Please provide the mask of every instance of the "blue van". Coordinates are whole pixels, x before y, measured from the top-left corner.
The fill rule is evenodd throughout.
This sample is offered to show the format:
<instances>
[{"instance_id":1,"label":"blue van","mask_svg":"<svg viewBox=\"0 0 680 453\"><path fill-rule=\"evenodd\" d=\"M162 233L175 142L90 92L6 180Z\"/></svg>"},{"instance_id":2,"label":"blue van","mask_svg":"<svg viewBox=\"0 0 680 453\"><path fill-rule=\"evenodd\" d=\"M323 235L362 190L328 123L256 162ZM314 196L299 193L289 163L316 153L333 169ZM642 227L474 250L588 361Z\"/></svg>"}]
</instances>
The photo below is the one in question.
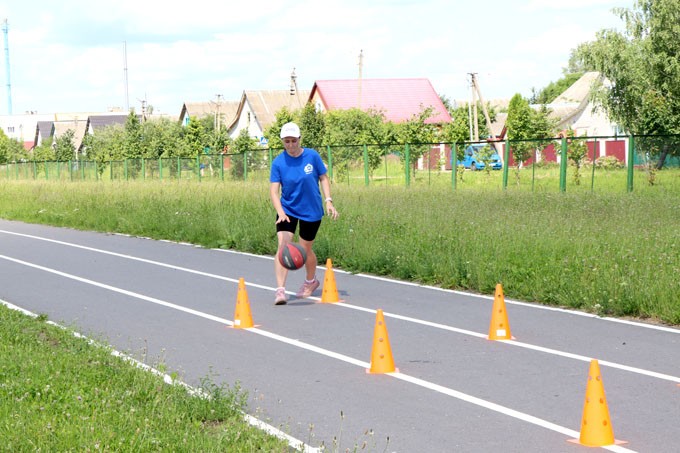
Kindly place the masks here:
<instances>
[{"instance_id":1,"label":"blue van","mask_svg":"<svg viewBox=\"0 0 680 453\"><path fill-rule=\"evenodd\" d=\"M469 169L473 171L478 170L483 170L486 166L480 155L480 151L484 148L490 147L490 145L481 143L482 144L470 144L465 150L463 160L458 160L456 165L463 165L465 169ZM503 168L503 163L498 153L492 150L489 159L487 159L492 170L499 170Z\"/></svg>"}]
</instances>

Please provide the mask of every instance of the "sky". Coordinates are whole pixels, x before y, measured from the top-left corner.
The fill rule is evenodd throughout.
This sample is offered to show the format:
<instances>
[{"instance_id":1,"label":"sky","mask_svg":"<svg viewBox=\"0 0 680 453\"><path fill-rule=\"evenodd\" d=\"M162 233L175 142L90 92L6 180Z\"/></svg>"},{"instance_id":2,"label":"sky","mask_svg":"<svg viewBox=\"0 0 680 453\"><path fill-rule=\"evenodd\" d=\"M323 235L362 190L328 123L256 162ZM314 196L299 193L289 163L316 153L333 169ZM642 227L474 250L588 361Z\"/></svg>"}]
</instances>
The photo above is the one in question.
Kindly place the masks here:
<instances>
[{"instance_id":1,"label":"sky","mask_svg":"<svg viewBox=\"0 0 680 453\"><path fill-rule=\"evenodd\" d=\"M34 1L0 0L0 23L7 19L7 40L3 40L3 51L0 94L0 115L9 114L8 84L11 92L12 113L101 112L116 108L141 110L142 102L154 107L154 112L178 116L184 102L205 102L221 98L227 101L239 101L244 90L289 90L292 71L296 72L298 89L311 90L316 80L371 78L428 78L438 94L453 101L470 99L469 73L476 73L484 100L508 99L518 92L526 97L562 76L572 50L581 43L593 40L598 30L623 27L623 21L611 10L616 7L632 8L634 0L480 0L460 2L453 0L342 0L282 2L278 0L224 1L194 0L84 0ZM9 84L7 78L6 55L9 54Z\"/></svg>"}]
</instances>

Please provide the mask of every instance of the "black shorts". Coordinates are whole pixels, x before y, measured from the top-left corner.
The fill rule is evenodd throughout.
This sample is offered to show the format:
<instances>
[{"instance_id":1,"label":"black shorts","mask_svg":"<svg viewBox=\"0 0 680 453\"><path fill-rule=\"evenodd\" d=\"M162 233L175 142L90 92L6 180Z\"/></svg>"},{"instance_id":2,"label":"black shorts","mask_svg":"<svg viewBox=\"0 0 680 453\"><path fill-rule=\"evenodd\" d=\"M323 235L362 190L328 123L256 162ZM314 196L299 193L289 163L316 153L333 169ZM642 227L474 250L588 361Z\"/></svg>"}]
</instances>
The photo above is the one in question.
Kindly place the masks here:
<instances>
[{"instance_id":1,"label":"black shorts","mask_svg":"<svg viewBox=\"0 0 680 453\"><path fill-rule=\"evenodd\" d=\"M309 241L313 241L315 238L321 224L321 220L312 222L301 220L293 216L287 215L291 222L281 222L276 224L276 228L277 232L284 231L290 232L294 234L297 228L298 222L300 226L299 231L299 237L304 240ZM278 221L278 214L276 218Z\"/></svg>"}]
</instances>

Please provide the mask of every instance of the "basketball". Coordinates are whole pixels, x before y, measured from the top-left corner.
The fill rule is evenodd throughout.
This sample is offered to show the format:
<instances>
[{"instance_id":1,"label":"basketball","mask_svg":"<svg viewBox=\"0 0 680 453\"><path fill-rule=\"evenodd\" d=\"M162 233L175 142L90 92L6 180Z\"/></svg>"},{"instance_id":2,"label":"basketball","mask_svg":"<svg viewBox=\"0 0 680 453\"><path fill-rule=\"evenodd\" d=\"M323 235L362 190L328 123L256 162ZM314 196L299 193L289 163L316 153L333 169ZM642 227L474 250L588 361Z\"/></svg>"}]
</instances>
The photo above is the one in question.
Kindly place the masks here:
<instances>
[{"instance_id":1,"label":"basketball","mask_svg":"<svg viewBox=\"0 0 680 453\"><path fill-rule=\"evenodd\" d=\"M281 265L290 270L296 270L300 268L305 264L306 258L306 252L302 246L296 243L287 243L281 250L278 256L279 261Z\"/></svg>"}]
</instances>

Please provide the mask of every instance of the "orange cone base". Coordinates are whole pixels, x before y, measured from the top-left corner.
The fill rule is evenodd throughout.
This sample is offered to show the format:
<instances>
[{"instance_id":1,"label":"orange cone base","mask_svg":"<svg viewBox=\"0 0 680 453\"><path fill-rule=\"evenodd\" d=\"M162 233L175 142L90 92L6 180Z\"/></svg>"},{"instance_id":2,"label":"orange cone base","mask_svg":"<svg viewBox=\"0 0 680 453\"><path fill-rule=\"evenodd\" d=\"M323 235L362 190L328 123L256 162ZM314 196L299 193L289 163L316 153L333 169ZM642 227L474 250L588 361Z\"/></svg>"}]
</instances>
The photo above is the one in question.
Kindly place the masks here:
<instances>
[{"instance_id":1,"label":"orange cone base","mask_svg":"<svg viewBox=\"0 0 680 453\"><path fill-rule=\"evenodd\" d=\"M589 447L599 447L611 445L621 445L629 443L626 441L616 440L615 438L614 443L610 444L596 445L590 445L582 444L579 439L568 439L568 442Z\"/></svg>"},{"instance_id":2,"label":"orange cone base","mask_svg":"<svg viewBox=\"0 0 680 453\"><path fill-rule=\"evenodd\" d=\"M391 369L393 370L383 371L372 371L372 369L370 368L366 368L368 369L365 369L366 374L380 374L395 373L399 373L399 369L397 368Z\"/></svg>"},{"instance_id":3,"label":"orange cone base","mask_svg":"<svg viewBox=\"0 0 680 453\"><path fill-rule=\"evenodd\" d=\"M258 324L254 324L249 326L241 326L236 324L236 322L234 322L234 324L230 326L227 326L227 328L235 329L239 329L244 330L242 329L257 328L262 326Z\"/></svg>"},{"instance_id":4,"label":"orange cone base","mask_svg":"<svg viewBox=\"0 0 680 453\"><path fill-rule=\"evenodd\" d=\"M513 336L507 337L505 335L501 336L500 335L492 338L488 336L487 335L487 340L494 341L512 340L516 340L516 337Z\"/></svg>"},{"instance_id":5,"label":"orange cone base","mask_svg":"<svg viewBox=\"0 0 680 453\"><path fill-rule=\"evenodd\" d=\"M338 299L336 300L320 300L317 302L314 303L323 304L342 303L346 301L343 299Z\"/></svg>"}]
</instances>

